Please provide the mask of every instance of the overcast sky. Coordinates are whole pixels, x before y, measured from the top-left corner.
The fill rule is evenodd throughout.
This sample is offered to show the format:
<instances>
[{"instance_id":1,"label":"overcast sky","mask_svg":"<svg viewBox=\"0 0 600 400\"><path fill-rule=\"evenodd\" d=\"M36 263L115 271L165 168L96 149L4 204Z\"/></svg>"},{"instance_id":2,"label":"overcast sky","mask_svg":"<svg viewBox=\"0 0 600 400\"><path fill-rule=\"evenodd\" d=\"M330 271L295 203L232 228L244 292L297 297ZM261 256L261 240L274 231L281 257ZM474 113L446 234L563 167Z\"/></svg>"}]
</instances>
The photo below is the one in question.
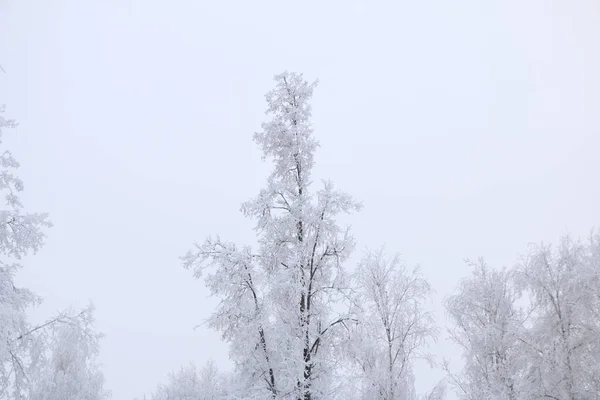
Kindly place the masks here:
<instances>
[{"instance_id":1,"label":"overcast sky","mask_svg":"<svg viewBox=\"0 0 600 400\"><path fill-rule=\"evenodd\" d=\"M272 76L285 70L303 72L308 80L320 79L313 101L315 135L320 142L315 178L327 178L365 203L364 211L343 221L352 224L359 250L386 244L388 251L399 251L408 264L420 264L437 292L433 306L443 327L446 321L440 302L469 271L462 259L484 256L492 266L512 265L530 242L555 241L566 231L581 237L600 224L600 3L596 0L312 1L0 0L0 62L7 74L0 74L0 103L7 103L7 115L20 121L17 131L6 131L3 140L21 162L20 174L26 185L24 200L29 211L48 211L54 223L44 250L28 259L18 281L44 297L45 304L33 313L37 321L66 306L82 307L92 300L97 307L97 328L106 334L100 355L114 400L130 400L164 382L169 372L190 361L202 364L210 357L227 368L227 348L213 331L192 328L208 316L214 305L200 281L195 281L178 260L195 241L216 233L240 243L253 243L252 223L238 213L240 203L254 196L264 183L270 166L262 161L251 136L265 119L265 94L273 85ZM431 351L460 365L457 352L442 337ZM417 386L423 391L443 375L420 365Z\"/></svg>"}]
</instances>

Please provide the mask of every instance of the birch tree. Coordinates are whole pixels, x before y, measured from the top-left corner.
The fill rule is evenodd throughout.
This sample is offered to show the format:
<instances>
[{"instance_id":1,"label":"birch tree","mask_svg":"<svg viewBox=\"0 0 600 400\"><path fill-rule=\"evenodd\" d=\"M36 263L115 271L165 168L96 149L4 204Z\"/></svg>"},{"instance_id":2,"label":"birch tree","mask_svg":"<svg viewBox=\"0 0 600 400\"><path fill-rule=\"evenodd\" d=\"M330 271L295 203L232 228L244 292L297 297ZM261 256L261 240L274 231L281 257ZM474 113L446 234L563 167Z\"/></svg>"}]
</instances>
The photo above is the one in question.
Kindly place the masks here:
<instances>
[{"instance_id":1,"label":"birch tree","mask_svg":"<svg viewBox=\"0 0 600 400\"><path fill-rule=\"evenodd\" d=\"M455 386L460 398L466 400L492 399L497 400L514 400L527 398L520 386L523 376L523 360L521 343L523 318L516 304L519 295L513 284L510 271L506 269L494 270L489 268L481 258L478 262L470 263L473 268L472 275L460 283L458 293L448 298L446 302L446 308L453 323L449 336L463 351L464 369L458 374L451 374L451 381Z\"/></svg>"},{"instance_id":2,"label":"birch tree","mask_svg":"<svg viewBox=\"0 0 600 400\"><path fill-rule=\"evenodd\" d=\"M169 375L168 384L160 385L155 393L150 396L149 400L186 400L190 399L199 400L216 400L229 398L228 395L230 389L226 385L230 383L224 375L218 371L214 362L210 361L199 371L193 364L183 367L178 371Z\"/></svg>"},{"instance_id":3,"label":"birch tree","mask_svg":"<svg viewBox=\"0 0 600 400\"><path fill-rule=\"evenodd\" d=\"M94 331L93 326L94 320L93 315L94 307L90 305L76 315L69 311L54 319L48 326L48 330L42 338L43 354L42 361L38 362L30 378L32 388L30 392L29 400L40 400L71 399L100 400L107 399L110 393L104 389L104 377L98 365L97 358L99 351L99 341L102 336Z\"/></svg>"},{"instance_id":4,"label":"birch tree","mask_svg":"<svg viewBox=\"0 0 600 400\"><path fill-rule=\"evenodd\" d=\"M91 333L91 307L76 316L60 313L43 324L33 325L28 321L27 309L40 303L41 299L28 289L17 287L14 280L16 274L22 267L21 261L27 254L34 254L44 245L45 229L52 226L46 213L25 213L19 195L23 188L23 183L14 173L20 165L7 149L0 154L0 190L4 197L4 206L0 211L0 399L17 400L57 399L72 400L80 399L99 400L106 394L101 388L102 377L99 371L91 366L97 344ZM0 107L0 146L4 129L17 127L16 121L4 118L5 107ZM65 369L62 374L49 375L49 364L62 358ZM90 393L99 393L104 395L92 397ZM95 392L92 388L100 388Z\"/></svg>"},{"instance_id":5,"label":"birch tree","mask_svg":"<svg viewBox=\"0 0 600 400\"><path fill-rule=\"evenodd\" d=\"M0 153L0 190L4 198L4 206L0 211L0 397L8 397L19 399L26 395L28 387L28 359L33 357L32 338L25 334L30 328L26 313L27 308L38 303L40 299L29 290L17 287L14 282L14 276L22 266L19 262L27 254L37 252L43 244L45 237L44 229L52 226L46 213L23 213L23 205L18 195L23 189L23 182L14 174L19 164L8 149ZM0 147L2 143L2 137L6 128L16 128L16 121L4 117L5 108L3 105L0 109Z\"/></svg>"},{"instance_id":6,"label":"birch tree","mask_svg":"<svg viewBox=\"0 0 600 400\"><path fill-rule=\"evenodd\" d=\"M546 245L533 246L517 270L521 283L531 297L534 318L529 329L528 345L529 365L529 378L534 392L538 397L559 400L579 400L597 398L600 391L600 321L598 313L600 294L598 283L600 279L600 241L595 234L586 245L564 236L556 249Z\"/></svg>"},{"instance_id":7,"label":"birch tree","mask_svg":"<svg viewBox=\"0 0 600 400\"><path fill-rule=\"evenodd\" d=\"M409 270L401 263L398 254L391 258L385 256L383 249L378 252L369 252L358 266L357 277L358 302L362 310L359 321L351 339L350 354L359 371L359 391L362 399L401 400L413 400L417 398L414 385L413 363L417 359L430 359L426 351L427 342L436 338L436 330L433 317L426 309L426 301L430 300L432 289L418 269Z\"/></svg>"},{"instance_id":8,"label":"birch tree","mask_svg":"<svg viewBox=\"0 0 600 400\"><path fill-rule=\"evenodd\" d=\"M348 230L340 227L335 220L337 215L357 210L361 207L348 195L334 189L332 182L324 182L320 189L312 190L312 173L317 142L313 137L310 100L317 82L307 83L300 74L286 72L275 77L276 87L266 95L270 119L254 137L265 158L273 160L273 168L266 185L255 198L243 204L241 209L244 215L255 220L258 248L254 251L248 246L240 247L233 243L210 237L183 257L184 266L193 270L198 278L207 267L211 269L205 280L211 292L222 301L209 319L210 326L220 331L230 346L230 353L238 371L247 397L308 400L323 399L330 395L334 360L333 344L336 336L351 316L333 309L346 297L347 282L344 264L353 248L353 239Z\"/></svg>"}]
</instances>

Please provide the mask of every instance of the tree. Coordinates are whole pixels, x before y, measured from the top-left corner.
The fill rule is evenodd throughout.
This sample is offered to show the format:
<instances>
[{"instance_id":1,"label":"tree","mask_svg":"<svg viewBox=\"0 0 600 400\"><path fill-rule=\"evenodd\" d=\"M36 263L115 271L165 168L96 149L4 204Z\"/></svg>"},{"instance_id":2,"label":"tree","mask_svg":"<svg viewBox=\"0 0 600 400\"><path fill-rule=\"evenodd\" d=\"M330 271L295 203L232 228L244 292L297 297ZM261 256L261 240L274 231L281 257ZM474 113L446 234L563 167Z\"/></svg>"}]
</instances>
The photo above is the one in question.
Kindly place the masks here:
<instances>
[{"instance_id":1,"label":"tree","mask_svg":"<svg viewBox=\"0 0 600 400\"><path fill-rule=\"evenodd\" d=\"M104 389L104 376L100 370L96 360L99 350L99 339L103 336L93 331L93 314L94 308L90 305L78 314L73 316L70 312L60 316L53 321L47 337L43 343L44 351L44 356L31 378L32 388L29 400L79 399L92 400L101 400L109 398L109 392Z\"/></svg>"},{"instance_id":2,"label":"tree","mask_svg":"<svg viewBox=\"0 0 600 400\"><path fill-rule=\"evenodd\" d=\"M544 245L532 246L524 260L517 268L518 277L523 289L526 289L531 299L533 319L528 331L529 378L531 387L536 396L559 400L575 400L597 398L600 391L600 323L598 310L600 310L600 239L596 233L587 244L572 240L567 236L562 238L560 244L556 250Z\"/></svg>"},{"instance_id":3,"label":"tree","mask_svg":"<svg viewBox=\"0 0 600 400\"><path fill-rule=\"evenodd\" d=\"M197 371L196 367L192 364L182 368L176 373L170 374L169 381L166 385L160 385L155 393L150 396L150 400L186 400L190 399L199 400L212 400L225 399L227 396L227 378L221 373L220 373L213 362L209 360L201 371Z\"/></svg>"},{"instance_id":4,"label":"tree","mask_svg":"<svg viewBox=\"0 0 600 400\"><path fill-rule=\"evenodd\" d=\"M458 389L459 397L466 400L491 399L498 400L513 400L526 398L519 386L523 375L523 363L521 342L523 318L516 305L519 295L513 284L510 270L491 270L481 258L477 263L470 263L473 268L472 276L462 281L459 286L459 292L446 300L446 308L454 325L450 332L451 339L462 348L465 364L461 373L457 375L451 374L452 382ZM445 369L449 372L447 363Z\"/></svg>"},{"instance_id":5,"label":"tree","mask_svg":"<svg viewBox=\"0 0 600 400\"><path fill-rule=\"evenodd\" d=\"M30 291L23 288L17 288L14 283L14 275L23 266L17 262L29 253L35 253L43 244L45 236L44 229L52 226L46 214L32 214L22 213L23 206L17 194L23 190L23 182L13 173L20 165L7 149L0 154L0 191L4 194L5 208L0 211L0 271L0 328L0 387L0 396L21 399L27 392L27 358L31 357L32 338L22 334L29 329L25 310L41 300ZM0 108L0 146L2 142L3 129L17 127L16 121L4 118L5 107Z\"/></svg>"},{"instance_id":6,"label":"tree","mask_svg":"<svg viewBox=\"0 0 600 400\"><path fill-rule=\"evenodd\" d=\"M359 264L357 272L357 288L359 295L357 302L361 307L359 321L352 335L349 354L359 370L359 391L363 399L400 400L416 400L413 371L413 363L416 358L430 358L423 350L429 340L436 338L436 330L432 314L425 310L424 303L429 300L432 293L430 286L418 269L408 270L400 261L398 255L390 259L384 254L383 249L378 252L369 252Z\"/></svg>"},{"instance_id":7,"label":"tree","mask_svg":"<svg viewBox=\"0 0 600 400\"><path fill-rule=\"evenodd\" d=\"M262 125L263 130L253 136L265 156L273 159L274 167L265 187L256 198L242 205L244 216L255 219L259 251L253 252L249 246L239 248L232 243L210 238L183 257L184 267L193 269L198 278L207 267L213 268L205 280L212 293L222 301L209 320L211 326L221 331L225 340L230 343L230 353L246 389L247 397L307 400L325 398L330 391L334 359L333 345L336 335L350 317L347 313L334 311L334 306L346 297L347 281L343 265L353 248L353 239L348 230L341 229L334 219L338 214L358 210L361 206L346 194L335 190L330 182L325 182L321 189L311 193L311 176L317 142L312 136L310 99L317 83L307 83L300 74L286 72L275 77L276 87L266 95L271 120Z\"/></svg>"},{"instance_id":8,"label":"tree","mask_svg":"<svg viewBox=\"0 0 600 400\"><path fill-rule=\"evenodd\" d=\"M29 322L26 313L28 308L41 302L40 298L27 289L17 287L14 282L15 273L23 266L19 263L25 255L36 252L44 245L45 229L52 226L46 213L25 213L18 195L23 189L23 182L13 173L20 165L7 149L0 156L0 191L4 194L5 208L0 211L0 398L14 400L31 399L54 399L77 400L81 398L92 400L103 399L102 377L92 363L97 347L97 339L91 331L92 308L88 308L77 316L61 313L45 323L35 326ZM5 119L3 115L5 109L3 105L0 109L0 146L4 129L17 127L15 120ZM50 374L50 360L57 362L62 359L63 373ZM90 393L99 393L95 398Z\"/></svg>"}]
</instances>

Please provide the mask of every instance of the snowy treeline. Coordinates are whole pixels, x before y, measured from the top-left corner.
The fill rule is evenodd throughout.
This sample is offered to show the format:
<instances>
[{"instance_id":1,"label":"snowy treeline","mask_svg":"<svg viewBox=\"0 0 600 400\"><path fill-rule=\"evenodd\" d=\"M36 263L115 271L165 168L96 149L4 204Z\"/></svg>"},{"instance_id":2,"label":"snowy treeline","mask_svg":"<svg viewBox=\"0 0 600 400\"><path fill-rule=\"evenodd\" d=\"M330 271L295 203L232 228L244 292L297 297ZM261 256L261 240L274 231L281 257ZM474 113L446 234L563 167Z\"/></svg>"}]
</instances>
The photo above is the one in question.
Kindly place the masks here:
<instances>
[{"instance_id":1,"label":"snowy treeline","mask_svg":"<svg viewBox=\"0 0 600 400\"><path fill-rule=\"evenodd\" d=\"M377 399L388 400L441 399L446 397L446 386L443 382L426 395L415 394L413 364L418 358L434 361L427 351L428 342L437 338L438 330L426 305L433 290L418 270L405 267L397 257L380 250L367 253L355 269L345 265L355 245L350 231L336 222L336 216L360 210L360 204L327 181L314 185L311 176L317 144L312 134L310 98L317 83L307 83L300 74L284 73L275 77L276 87L266 95L270 119L253 138L273 167L266 186L255 198L242 205L244 215L256 221L257 249L210 237L183 256L184 266L203 279L220 303L207 321L229 345L234 372L218 374L211 365L199 373L192 368L179 371L150 398L156 400L200 398L245 399ZM565 238L555 252L548 246L534 247L515 269L493 270L482 260L472 264L473 272L447 300L446 307L453 325L449 330L451 339L463 349L462 369L455 372L449 362L444 362L449 384L461 399L519 400L532 399L576 400L600 399L600 238L595 234L586 245Z\"/></svg>"},{"instance_id":2,"label":"snowy treeline","mask_svg":"<svg viewBox=\"0 0 600 400\"><path fill-rule=\"evenodd\" d=\"M397 256L382 249L367 251L355 267L347 265L356 244L349 229L338 224L337 216L359 211L362 205L330 182L312 183L312 172L318 143L313 136L310 100L317 83L306 82L301 74L285 73L275 76L276 87L266 95L269 119L253 138L273 167L264 189L241 207L242 214L255 221L257 247L238 245L215 236L198 243L182 258L183 266L203 281L220 302L207 321L229 345L233 371L221 373L211 361L199 370L193 365L182 367L145 399L155 400L262 399L287 400L442 400L450 387L463 400L587 400L600 399L600 235L593 233L585 243L564 237L558 246L534 245L514 268L492 269L483 259L470 263L473 273L463 281L445 303L451 322L449 337L463 350L462 359L442 362L448 378L425 394L415 393L414 361L421 359L436 363L427 346L441 334L428 305L433 290L418 268L406 267ZM46 214L24 213L18 194L24 187L13 171L20 166L8 150L0 155L0 189L5 194L0 240L0 400L100 400L110 397L96 359L101 335L93 330L93 305L77 312L65 311L37 326L30 323L26 311L41 300L28 289L16 287L14 281L22 257L39 249L51 224ZM0 108L0 145L4 128L15 128L15 122L4 118Z\"/></svg>"}]
</instances>

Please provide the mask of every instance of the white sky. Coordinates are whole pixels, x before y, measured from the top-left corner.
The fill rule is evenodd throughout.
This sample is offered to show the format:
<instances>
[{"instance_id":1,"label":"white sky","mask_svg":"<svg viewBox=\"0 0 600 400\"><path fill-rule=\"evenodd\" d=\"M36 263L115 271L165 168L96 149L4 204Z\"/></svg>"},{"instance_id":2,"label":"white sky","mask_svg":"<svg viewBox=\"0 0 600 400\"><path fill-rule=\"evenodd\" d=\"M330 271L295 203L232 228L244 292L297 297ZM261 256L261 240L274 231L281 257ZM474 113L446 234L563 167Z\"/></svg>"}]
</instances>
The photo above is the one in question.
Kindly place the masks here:
<instances>
[{"instance_id":1,"label":"white sky","mask_svg":"<svg viewBox=\"0 0 600 400\"><path fill-rule=\"evenodd\" d=\"M313 101L316 135L323 147L318 151L316 178L332 178L337 185L364 201L365 211L346 220L353 225L359 249L384 243L411 264L420 263L437 292L435 303L441 325L446 324L440 302L468 271L462 259L483 256L494 266L511 265L529 242L554 241L567 230L581 236L600 223L600 3L596 0L290 1L0 0L0 63L8 73L0 75L0 103L7 103L7 114L22 123L16 132L6 131L4 141L21 162L27 210L49 212L55 225L42 252L28 259L19 281L45 298L45 304L33 314L38 320L69 304L79 308L91 300L97 307L97 327L107 335L100 355L114 400L127 400L150 391L172 371L190 360L200 364L210 357L227 367L227 350L213 331L191 329L209 314L215 301L178 261L194 241L216 233L241 243L253 243L252 224L237 211L241 202L257 194L269 171L250 137L264 119L264 95L272 86L272 76L287 69L321 81ZM418 389L426 389L442 375L419 366ZM442 338L431 351L458 360L458 353Z\"/></svg>"}]
</instances>

